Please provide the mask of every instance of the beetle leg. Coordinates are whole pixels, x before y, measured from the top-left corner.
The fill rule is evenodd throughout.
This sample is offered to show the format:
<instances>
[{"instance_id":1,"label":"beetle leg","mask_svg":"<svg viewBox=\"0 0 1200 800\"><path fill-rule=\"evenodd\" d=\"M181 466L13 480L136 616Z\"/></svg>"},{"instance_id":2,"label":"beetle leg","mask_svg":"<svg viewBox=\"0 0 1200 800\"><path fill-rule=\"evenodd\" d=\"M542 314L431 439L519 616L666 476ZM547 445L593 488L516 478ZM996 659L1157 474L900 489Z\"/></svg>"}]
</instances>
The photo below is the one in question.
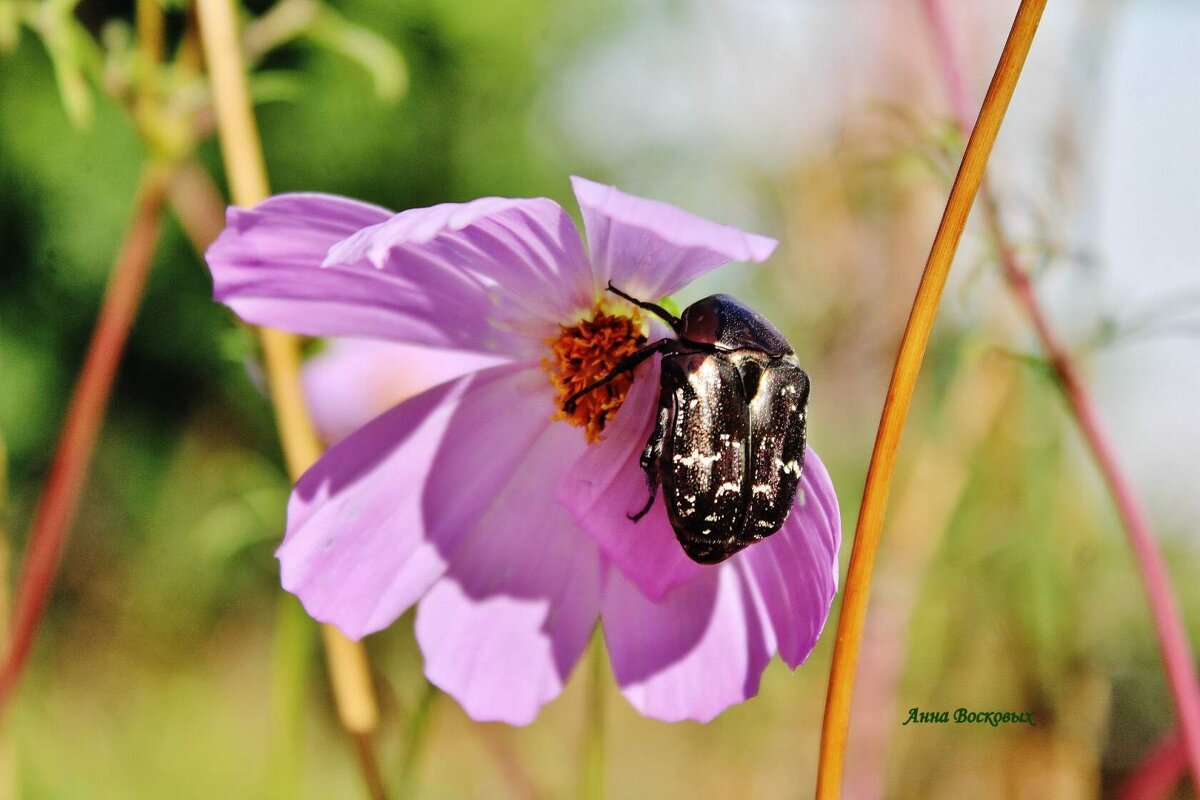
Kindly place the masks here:
<instances>
[{"instance_id":1,"label":"beetle leg","mask_svg":"<svg viewBox=\"0 0 1200 800\"><path fill-rule=\"evenodd\" d=\"M681 326L681 320L668 312L665 308L657 304L639 300L618 289L609 280L607 290L613 293L635 305L654 314L662 319L669 324L673 331L679 334Z\"/></svg>"},{"instance_id":2,"label":"beetle leg","mask_svg":"<svg viewBox=\"0 0 1200 800\"><path fill-rule=\"evenodd\" d=\"M640 460L640 464L646 475L647 485L650 495L644 507L636 513L626 515L630 520L637 522L649 512L656 498L661 480L659 469L659 464L670 416L670 408L660 402L655 427L644 449Z\"/></svg>"},{"instance_id":3,"label":"beetle leg","mask_svg":"<svg viewBox=\"0 0 1200 800\"><path fill-rule=\"evenodd\" d=\"M636 523L642 519L650 510L653 505L658 493L658 482L653 482L650 487L650 495L644 507L636 513L626 515L628 519Z\"/></svg>"},{"instance_id":4,"label":"beetle leg","mask_svg":"<svg viewBox=\"0 0 1200 800\"><path fill-rule=\"evenodd\" d=\"M660 402L654 429L644 449L640 459L640 465L647 475L648 481L651 485L657 483L657 466L662 453L667 427L670 416L670 407Z\"/></svg>"},{"instance_id":5,"label":"beetle leg","mask_svg":"<svg viewBox=\"0 0 1200 800\"><path fill-rule=\"evenodd\" d=\"M633 370L642 362L658 352L673 344L676 340L669 338L664 338L640 349L621 359L609 374L577 391L565 400L562 407L565 413L572 413L579 398L608 383L621 374Z\"/></svg>"}]
</instances>

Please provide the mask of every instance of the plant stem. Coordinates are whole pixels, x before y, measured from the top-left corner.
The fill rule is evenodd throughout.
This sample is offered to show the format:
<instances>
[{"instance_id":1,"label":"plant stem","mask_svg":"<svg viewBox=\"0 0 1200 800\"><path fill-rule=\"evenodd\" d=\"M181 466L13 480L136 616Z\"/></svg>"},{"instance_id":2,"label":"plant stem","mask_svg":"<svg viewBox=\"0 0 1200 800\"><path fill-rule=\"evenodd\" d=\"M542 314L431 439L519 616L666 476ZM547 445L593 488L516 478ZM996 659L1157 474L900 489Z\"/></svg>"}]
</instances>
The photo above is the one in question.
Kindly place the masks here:
<instances>
[{"instance_id":1,"label":"plant stem","mask_svg":"<svg viewBox=\"0 0 1200 800\"><path fill-rule=\"evenodd\" d=\"M856 670L871 581L897 451L926 347L949 270L997 134L1022 69L1047 0L1022 0L958 171L910 312L891 378L866 479L846 583L830 675L820 749L816 796L822 800L840 797L846 738Z\"/></svg>"},{"instance_id":2,"label":"plant stem","mask_svg":"<svg viewBox=\"0 0 1200 800\"><path fill-rule=\"evenodd\" d=\"M198 0L202 42L210 75L223 159L234 202L243 207L255 206L270 194L257 125L253 115L232 0ZM351 641L331 626L323 626L323 638L340 722L356 743L363 780L371 798L386 798L371 740L378 725L379 714L366 653L362 643ZM321 455L320 443L306 408L299 380L300 356L295 336L262 327L260 335L269 388L288 471L294 481Z\"/></svg>"},{"instance_id":3,"label":"plant stem","mask_svg":"<svg viewBox=\"0 0 1200 800\"><path fill-rule=\"evenodd\" d=\"M1177 728L1167 733L1162 740L1155 744L1134 771L1124 778L1114 795L1117 800L1161 800L1170 796L1188 766L1182 739Z\"/></svg>"},{"instance_id":4,"label":"plant stem","mask_svg":"<svg viewBox=\"0 0 1200 800\"><path fill-rule=\"evenodd\" d=\"M1194 790L1200 795L1200 684L1188 639L1164 559L1154 539L1147 516L1120 467L1106 431L1070 353L1051 326L1035 294L1028 272L1023 268L1005 232L997 201L985 182L982 199L985 223L999 254L999 260L1007 284L1035 330L1066 401L1111 494L1138 563L1147 596L1180 729L1179 743L1185 751ZM940 65L951 99L956 123L965 134L969 129L969 102L947 22L939 0L925 0L925 8L935 37Z\"/></svg>"},{"instance_id":5,"label":"plant stem","mask_svg":"<svg viewBox=\"0 0 1200 800\"><path fill-rule=\"evenodd\" d=\"M525 800L538 800L544 796L536 781L523 767L519 757L508 740L504 729L485 725L472 726L496 762L502 776L509 786L513 797Z\"/></svg>"},{"instance_id":6,"label":"plant stem","mask_svg":"<svg viewBox=\"0 0 1200 800\"><path fill-rule=\"evenodd\" d=\"M268 796L274 800L292 800L300 795L305 733L304 705L311 674L311 658L315 644L314 627L296 598L286 593L280 593L277 600L271 660L272 675L270 721L271 739L268 746Z\"/></svg>"},{"instance_id":7,"label":"plant stem","mask_svg":"<svg viewBox=\"0 0 1200 800\"><path fill-rule=\"evenodd\" d=\"M7 641L8 635L10 588L9 582L10 554L10 539L7 527L7 502L8 496L7 449L2 435L0 435L0 641ZM0 726L0 797L15 798L20 796L18 788L20 784L18 773L17 762L11 726Z\"/></svg>"},{"instance_id":8,"label":"plant stem","mask_svg":"<svg viewBox=\"0 0 1200 800\"><path fill-rule=\"evenodd\" d=\"M406 733L406 741L399 774L397 797L401 800L409 800L417 794L417 768L427 740L428 725L434 705L439 693L434 684L424 681L417 707L409 720Z\"/></svg>"},{"instance_id":9,"label":"plant stem","mask_svg":"<svg viewBox=\"0 0 1200 800\"><path fill-rule=\"evenodd\" d=\"M297 796L303 739L301 729L303 718L299 712L310 672L308 663L315 632L307 616L295 598L281 593L277 607L272 664L272 693L269 795L274 798L289 798ZM223 229L225 202L208 172L195 159L180 163L169 186L169 198L176 216L197 253L202 257ZM374 757L361 751L361 738L355 733L354 740L359 757Z\"/></svg>"},{"instance_id":10,"label":"plant stem","mask_svg":"<svg viewBox=\"0 0 1200 800\"><path fill-rule=\"evenodd\" d=\"M581 777L580 796L586 800L601 800L604 796L604 776L606 720L605 715L605 690L608 673L605 661L602 635L597 631L593 638L587 700L585 711L585 737Z\"/></svg>"},{"instance_id":11,"label":"plant stem","mask_svg":"<svg viewBox=\"0 0 1200 800\"><path fill-rule=\"evenodd\" d=\"M886 774L880 769L854 767L885 764L892 734L896 729L897 697L914 608L930 562L946 534L968 488L972 466L1000 418L1011 408L1016 372L1012 361L995 355L980 356L963 354L937 408L937 418L942 421L935 434L924 439L908 466L908 473L893 505L888 540L880 545L884 555L874 581L876 604L865 626L863 654L859 667L862 689L850 720L858 735L848 744L846 794L863 800L886 797Z\"/></svg>"},{"instance_id":12,"label":"plant stem","mask_svg":"<svg viewBox=\"0 0 1200 800\"><path fill-rule=\"evenodd\" d=\"M164 34L165 24L161 0L137 0L135 5L136 21L136 73L137 96L135 116L143 126L149 116L155 112L157 104L156 98L159 66L162 62L165 54Z\"/></svg>"},{"instance_id":13,"label":"plant stem","mask_svg":"<svg viewBox=\"0 0 1200 800\"><path fill-rule=\"evenodd\" d=\"M139 306L158 239L166 196L167 169L155 163L145 167L135 202L133 218L117 254L104 299L83 364L72 395L49 477L34 514L15 594L14 607L7 650L0 666L0 712L5 709L20 679L47 604L78 505L110 393L131 326Z\"/></svg>"},{"instance_id":14,"label":"plant stem","mask_svg":"<svg viewBox=\"0 0 1200 800\"><path fill-rule=\"evenodd\" d=\"M196 251L202 255L224 227L224 201L212 179L200 164L191 159L180 163L170 184L169 193L171 204L180 223ZM500 731L489 726L481 725L472 728L496 761L514 796L534 800L543 794L532 777L525 770ZM438 690L424 680L424 692L436 694Z\"/></svg>"}]
</instances>

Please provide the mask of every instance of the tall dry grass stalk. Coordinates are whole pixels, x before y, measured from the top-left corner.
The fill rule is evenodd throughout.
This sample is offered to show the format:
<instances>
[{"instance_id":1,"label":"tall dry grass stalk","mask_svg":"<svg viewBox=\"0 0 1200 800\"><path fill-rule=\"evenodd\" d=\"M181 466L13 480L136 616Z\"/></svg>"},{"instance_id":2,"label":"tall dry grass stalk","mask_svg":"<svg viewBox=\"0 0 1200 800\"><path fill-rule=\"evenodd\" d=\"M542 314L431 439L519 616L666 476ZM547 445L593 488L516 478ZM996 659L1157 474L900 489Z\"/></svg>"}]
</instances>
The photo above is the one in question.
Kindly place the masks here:
<instances>
[{"instance_id":1,"label":"tall dry grass stalk","mask_svg":"<svg viewBox=\"0 0 1200 800\"><path fill-rule=\"evenodd\" d=\"M109 397L133 320L140 305L161 228L169 169L153 162L145 167L135 202L133 216L116 257L85 359L74 387L49 476L34 513L14 595L12 613L4 656L0 668L0 712L7 707L24 671L66 547L71 524L75 518Z\"/></svg>"},{"instance_id":2,"label":"tall dry grass stalk","mask_svg":"<svg viewBox=\"0 0 1200 800\"><path fill-rule=\"evenodd\" d=\"M252 207L270 195L259 135L251 104L232 0L199 0L198 7L201 26L201 39L209 72L223 160L235 205ZM323 639L339 720L355 742L363 778L370 795L381 800L387 796L371 740L378 726L379 713L365 648L326 624L323 628ZM300 357L297 339L289 333L263 328L260 336L268 383L286 463L293 482L320 457L322 448L306 407L299 379Z\"/></svg>"},{"instance_id":3,"label":"tall dry grass stalk","mask_svg":"<svg viewBox=\"0 0 1200 800\"><path fill-rule=\"evenodd\" d=\"M1005 229L997 200L986 182L982 186L981 204L986 227L999 255L1000 266L1009 289L1035 331L1060 390L1111 495L1134 554L1145 589L1179 727L1175 746L1181 748L1190 767L1193 789L1200 796L1200 686L1191 649L1164 558L1154 538L1147 515L1122 468L1092 398L1067 347L1055 332L1037 297L1027 270L1023 267ZM970 125L970 103L948 24L940 0L926 0L924 5L934 37L935 49L958 128L966 135Z\"/></svg>"},{"instance_id":4,"label":"tall dry grass stalk","mask_svg":"<svg viewBox=\"0 0 1200 800\"><path fill-rule=\"evenodd\" d=\"M868 471L844 591L827 694L818 765L816 797L827 800L840 797L850 710L872 575L898 448L932 327L953 258L982 179L986 164L1038 27L1047 0L1022 0L967 146L920 281L893 370Z\"/></svg>"}]
</instances>

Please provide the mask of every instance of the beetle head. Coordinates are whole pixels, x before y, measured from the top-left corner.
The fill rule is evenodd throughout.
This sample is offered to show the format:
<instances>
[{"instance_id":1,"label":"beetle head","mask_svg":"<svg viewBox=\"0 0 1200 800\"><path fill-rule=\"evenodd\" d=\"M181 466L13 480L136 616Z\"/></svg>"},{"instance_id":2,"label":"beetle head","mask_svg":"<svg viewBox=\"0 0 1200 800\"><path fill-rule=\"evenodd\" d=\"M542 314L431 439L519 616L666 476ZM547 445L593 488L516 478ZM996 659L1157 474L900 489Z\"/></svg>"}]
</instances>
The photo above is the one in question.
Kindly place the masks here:
<instances>
[{"instance_id":1,"label":"beetle head","mask_svg":"<svg viewBox=\"0 0 1200 800\"><path fill-rule=\"evenodd\" d=\"M783 335L768 321L758 313L735 298L723 293L704 298L687 307L681 316L681 324L677 330L681 338L689 342L722 350L754 349L771 355L787 355L793 352Z\"/></svg>"}]
</instances>

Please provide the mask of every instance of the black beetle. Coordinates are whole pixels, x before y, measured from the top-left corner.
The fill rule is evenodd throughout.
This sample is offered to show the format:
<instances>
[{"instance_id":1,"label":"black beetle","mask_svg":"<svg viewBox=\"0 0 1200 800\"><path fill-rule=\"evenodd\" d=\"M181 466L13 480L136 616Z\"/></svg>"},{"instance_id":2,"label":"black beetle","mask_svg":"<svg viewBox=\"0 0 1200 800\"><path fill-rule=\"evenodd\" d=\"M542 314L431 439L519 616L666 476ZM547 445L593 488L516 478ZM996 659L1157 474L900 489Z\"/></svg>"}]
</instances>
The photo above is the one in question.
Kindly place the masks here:
<instances>
[{"instance_id":1,"label":"black beetle","mask_svg":"<svg viewBox=\"0 0 1200 800\"><path fill-rule=\"evenodd\" d=\"M806 408L810 386L808 376L799 366L796 355L781 333L758 313L729 295L711 295L687 307L678 318L658 305L631 297L609 283L608 290L665 320L678 337L659 340L623 358L610 373L567 398L563 407L570 414L578 398L632 369L656 353L662 353L660 395L655 425L641 458L651 494L644 508L628 517L636 522L649 512L661 483L671 524L686 554L698 563L715 564L779 530L790 513L798 487L806 446Z\"/></svg>"}]
</instances>

